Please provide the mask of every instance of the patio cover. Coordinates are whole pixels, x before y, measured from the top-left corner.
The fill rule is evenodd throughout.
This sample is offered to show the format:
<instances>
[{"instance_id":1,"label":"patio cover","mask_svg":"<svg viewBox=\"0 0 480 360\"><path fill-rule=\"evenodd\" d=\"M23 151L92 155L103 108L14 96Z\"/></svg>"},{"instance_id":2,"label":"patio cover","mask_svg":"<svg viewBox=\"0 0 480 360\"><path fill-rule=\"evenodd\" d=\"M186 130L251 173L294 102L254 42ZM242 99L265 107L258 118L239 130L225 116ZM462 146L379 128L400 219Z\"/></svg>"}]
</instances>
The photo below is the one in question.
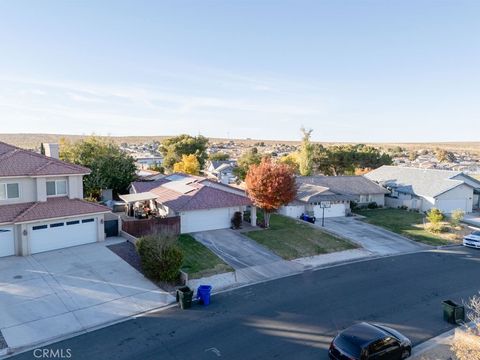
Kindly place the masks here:
<instances>
[{"instance_id":1,"label":"patio cover","mask_svg":"<svg viewBox=\"0 0 480 360\"><path fill-rule=\"evenodd\" d=\"M141 193L135 193L131 194L119 195L120 199L121 199L127 203L132 203L140 201L144 201L153 200L159 197L156 195L150 192L143 192Z\"/></svg>"}]
</instances>

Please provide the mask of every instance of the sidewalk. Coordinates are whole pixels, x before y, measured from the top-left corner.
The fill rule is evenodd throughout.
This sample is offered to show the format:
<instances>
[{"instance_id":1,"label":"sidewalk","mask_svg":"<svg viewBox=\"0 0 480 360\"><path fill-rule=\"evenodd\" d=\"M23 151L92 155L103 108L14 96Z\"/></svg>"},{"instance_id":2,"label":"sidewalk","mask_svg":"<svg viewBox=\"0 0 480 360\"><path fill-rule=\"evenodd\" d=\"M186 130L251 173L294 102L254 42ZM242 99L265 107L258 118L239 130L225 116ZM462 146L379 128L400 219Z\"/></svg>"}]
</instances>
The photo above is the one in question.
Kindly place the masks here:
<instances>
[{"instance_id":1,"label":"sidewalk","mask_svg":"<svg viewBox=\"0 0 480 360\"><path fill-rule=\"evenodd\" d=\"M415 360L456 360L450 348L453 338L455 332L455 328L447 332L429 340L413 348L413 353L410 359Z\"/></svg>"}]
</instances>

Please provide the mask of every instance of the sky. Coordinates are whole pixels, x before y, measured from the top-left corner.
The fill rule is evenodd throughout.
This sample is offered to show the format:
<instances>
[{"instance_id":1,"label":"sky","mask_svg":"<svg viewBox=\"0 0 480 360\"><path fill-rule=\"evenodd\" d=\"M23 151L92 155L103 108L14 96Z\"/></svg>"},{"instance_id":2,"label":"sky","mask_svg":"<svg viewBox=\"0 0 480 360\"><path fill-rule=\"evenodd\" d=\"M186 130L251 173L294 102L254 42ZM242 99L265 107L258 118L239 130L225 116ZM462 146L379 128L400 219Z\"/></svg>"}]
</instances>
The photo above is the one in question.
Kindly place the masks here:
<instances>
[{"instance_id":1,"label":"sky","mask_svg":"<svg viewBox=\"0 0 480 360\"><path fill-rule=\"evenodd\" d=\"M480 107L480 1L374 0L276 0L106 1L49 1L0 0L0 133L40 133L122 135L173 135L182 133L212 137L296 140L300 138L300 127L312 128L314 141L386 142L479 141Z\"/></svg>"}]
</instances>

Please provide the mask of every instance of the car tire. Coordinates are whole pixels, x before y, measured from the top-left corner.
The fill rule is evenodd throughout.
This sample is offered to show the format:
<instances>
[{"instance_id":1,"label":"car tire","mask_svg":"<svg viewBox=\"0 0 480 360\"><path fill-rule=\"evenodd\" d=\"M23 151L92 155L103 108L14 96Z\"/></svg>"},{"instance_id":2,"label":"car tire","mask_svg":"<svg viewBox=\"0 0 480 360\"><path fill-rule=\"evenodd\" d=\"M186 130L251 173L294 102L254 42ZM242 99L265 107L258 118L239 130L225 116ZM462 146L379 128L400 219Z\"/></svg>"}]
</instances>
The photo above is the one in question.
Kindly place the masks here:
<instances>
[{"instance_id":1,"label":"car tire","mask_svg":"<svg viewBox=\"0 0 480 360\"><path fill-rule=\"evenodd\" d=\"M411 349L412 348L408 347L403 351L402 355L402 359L405 359L411 356Z\"/></svg>"}]
</instances>

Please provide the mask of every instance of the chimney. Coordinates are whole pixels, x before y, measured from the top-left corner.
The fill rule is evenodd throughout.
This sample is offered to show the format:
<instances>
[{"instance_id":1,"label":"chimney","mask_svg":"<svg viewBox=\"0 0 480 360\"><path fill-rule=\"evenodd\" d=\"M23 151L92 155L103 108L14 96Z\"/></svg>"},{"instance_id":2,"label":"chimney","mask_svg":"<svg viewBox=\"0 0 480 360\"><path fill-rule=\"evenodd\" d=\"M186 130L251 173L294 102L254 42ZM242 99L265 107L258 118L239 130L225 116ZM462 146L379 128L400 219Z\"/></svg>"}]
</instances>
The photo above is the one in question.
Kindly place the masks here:
<instances>
[{"instance_id":1,"label":"chimney","mask_svg":"<svg viewBox=\"0 0 480 360\"><path fill-rule=\"evenodd\" d=\"M43 144L45 151L45 155L52 158L59 159L59 144L57 143L43 143Z\"/></svg>"}]
</instances>

